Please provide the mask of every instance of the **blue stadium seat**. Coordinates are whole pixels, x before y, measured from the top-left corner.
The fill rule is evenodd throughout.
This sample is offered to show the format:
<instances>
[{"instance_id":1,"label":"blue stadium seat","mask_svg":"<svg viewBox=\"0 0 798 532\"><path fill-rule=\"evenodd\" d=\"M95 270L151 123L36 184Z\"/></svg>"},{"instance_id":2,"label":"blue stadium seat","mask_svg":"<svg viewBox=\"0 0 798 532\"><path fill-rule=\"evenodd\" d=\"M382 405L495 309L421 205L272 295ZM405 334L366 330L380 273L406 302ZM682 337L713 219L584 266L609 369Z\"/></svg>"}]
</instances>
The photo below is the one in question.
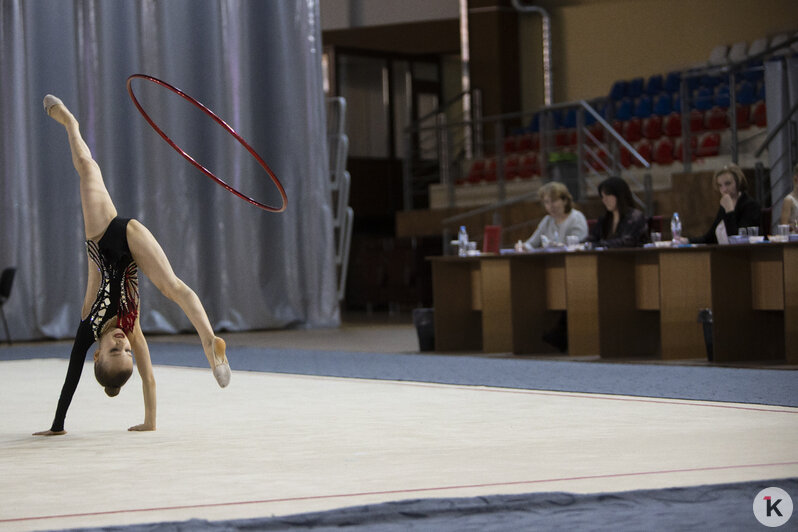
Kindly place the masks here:
<instances>
[{"instance_id":1,"label":"blue stadium seat","mask_svg":"<svg viewBox=\"0 0 798 532\"><path fill-rule=\"evenodd\" d=\"M743 80L738 85L736 91L736 102L743 105L751 105L756 101L756 97L754 84L748 80Z\"/></svg>"},{"instance_id":2,"label":"blue stadium seat","mask_svg":"<svg viewBox=\"0 0 798 532\"><path fill-rule=\"evenodd\" d=\"M728 84L722 82L717 88L715 94L714 101L714 105L723 108L728 108L731 102L730 99L730 90Z\"/></svg>"},{"instance_id":3,"label":"blue stadium seat","mask_svg":"<svg viewBox=\"0 0 798 532\"><path fill-rule=\"evenodd\" d=\"M577 123L577 110L574 108L568 108L564 113L563 121L562 122L562 126L566 128L575 128Z\"/></svg>"},{"instance_id":4,"label":"blue stadium seat","mask_svg":"<svg viewBox=\"0 0 798 532\"><path fill-rule=\"evenodd\" d=\"M619 80L614 83L610 91L609 98L614 101L618 101L626 96L628 83L623 80Z\"/></svg>"},{"instance_id":5,"label":"blue stadium seat","mask_svg":"<svg viewBox=\"0 0 798 532\"><path fill-rule=\"evenodd\" d=\"M653 114L660 116L665 116L670 114L673 110L672 98L669 93L661 93L656 97L654 105Z\"/></svg>"},{"instance_id":6,"label":"blue stadium seat","mask_svg":"<svg viewBox=\"0 0 798 532\"><path fill-rule=\"evenodd\" d=\"M694 98L692 103L692 107L702 111L706 111L712 108L714 101L713 94L710 88L702 87L697 90Z\"/></svg>"},{"instance_id":7,"label":"blue stadium seat","mask_svg":"<svg viewBox=\"0 0 798 532\"><path fill-rule=\"evenodd\" d=\"M641 77L630 79L627 90L627 96L631 98L636 98L640 97L643 93L644 85L644 79Z\"/></svg>"},{"instance_id":8,"label":"blue stadium seat","mask_svg":"<svg viewBox=\"0 0 798 532\"><path fill-rule=\"evenodd\" d=\"M632 116L632 102L631 98L626 97L619 101L616 107L615 116L616 120L624 121L629 120Z\"/></svg>"},{"instance_id":9,"label":"blue stadium seat","mask_svg":"<svg viewBox=\"0 0 798 532\"><path fill-rule=\"evenodd\" d=\"M681 76L681 72L677 71L672 71L667 74L663 86L664 90L672 94L676 94L680 92Z\"/></svg>"},{"instance_id":10,"label":"blue stadium seat","mask_svg":"<svg viewBox=\"0 0 798 532\"><path fill-rule=\"evenodd\" d=\"M641 119L647 118L651 116L652 112L652 101L650 96L646 95L643 95L638 98L634 111L634 116Z\"/></svg>"},{"instance_id":11,"label":"blue stadium seat","mask_svg":"<svg viewBox=\"0 0 798 532\"><path fill-rule=\"evenodd\" d=\"M657 74L651 76L646 83L645 89L645 93L653 97L663 91L664 81L662 75Z\"/></svg>"},{"instance_id":12,"label":"blue stadium seat","mask_svg":"<svg viewBox=\"0 0 798 532\"><path fill-rule=\"evenodd\" d=\"M526 132L534 133L539 132L540 128L540 117L539 113L535 113L526 128Z\"/></svg>"}]
</instances>

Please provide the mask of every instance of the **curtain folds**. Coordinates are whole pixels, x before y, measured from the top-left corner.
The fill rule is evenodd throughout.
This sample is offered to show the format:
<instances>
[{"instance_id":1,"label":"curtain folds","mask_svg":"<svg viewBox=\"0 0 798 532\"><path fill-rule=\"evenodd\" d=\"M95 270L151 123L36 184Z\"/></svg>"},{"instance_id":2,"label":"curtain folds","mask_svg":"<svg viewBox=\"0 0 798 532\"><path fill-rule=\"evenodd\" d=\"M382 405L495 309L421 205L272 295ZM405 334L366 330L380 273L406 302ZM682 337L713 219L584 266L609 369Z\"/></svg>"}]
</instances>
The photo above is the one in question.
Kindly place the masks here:
<instances>
[{"instance_id":1,"label":"curtain folds","mask_svg":"<svg viewBox=\"0 0 798 532\"><path fill-rule=\"evenodd\" d=\"M278 2L243 2L235 0L139 0L131 3L108 0L49 1L0 0L0 191L0 267L18 267L13 293L5 308L14 339L63 338L74 334L83 300L87 267L78 184L64 129L45 115L41 102L47 92L60 97L75 114L120 215L141 220L159 240L176 274L198 293L216 330L248 330L293 327L331 327L339 324L328 175L318 0L282 0ZM150 129L127 96L125 81L132 73L144 73L162 79L198 99L236 130L265 160L283 183L288 197L287 211L277 214L264 212L229 193L199 172ZM162 129L199 162L241 192L265 203L277 204L280 198L269 178L249 153L217 124L181 98L152 83L134 79L133 87L139 100ZM189 320L147 280L141 279L142 327L145 332L191 331Z\"/></svg>"}]
</instances>

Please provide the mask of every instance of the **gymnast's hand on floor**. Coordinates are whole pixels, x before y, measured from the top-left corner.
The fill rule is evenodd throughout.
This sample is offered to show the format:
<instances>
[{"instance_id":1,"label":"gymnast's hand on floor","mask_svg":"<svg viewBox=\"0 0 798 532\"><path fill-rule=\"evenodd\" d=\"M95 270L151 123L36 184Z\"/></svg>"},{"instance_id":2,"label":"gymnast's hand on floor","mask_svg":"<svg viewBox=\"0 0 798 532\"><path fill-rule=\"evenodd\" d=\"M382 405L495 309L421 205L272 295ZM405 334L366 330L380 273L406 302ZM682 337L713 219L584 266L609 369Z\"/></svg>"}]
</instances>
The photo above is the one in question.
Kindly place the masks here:
<instances>
[{"instance_id":1,"label":"gymnast's hand on floor","mask_svg":"<svg viewBox=\"0 0 798 532\"><path fill-rule=\"evenodd\" d=\"M35 436L55 436L67 434L65 430L59 431L45 430L47 431L42 431L34 433L32 434Z\"/></svg>"},{"instance_id":2,"label":"gymnast's hand on floor","mask_svg":"<svg viewBox=\"0 0 798 532\"><path fill-rule=\"evenodd\" d=\"M156 426L145 423L143 423L129 428L128 431L152 431L156 430Z\"/></svg>"}]
</instances>

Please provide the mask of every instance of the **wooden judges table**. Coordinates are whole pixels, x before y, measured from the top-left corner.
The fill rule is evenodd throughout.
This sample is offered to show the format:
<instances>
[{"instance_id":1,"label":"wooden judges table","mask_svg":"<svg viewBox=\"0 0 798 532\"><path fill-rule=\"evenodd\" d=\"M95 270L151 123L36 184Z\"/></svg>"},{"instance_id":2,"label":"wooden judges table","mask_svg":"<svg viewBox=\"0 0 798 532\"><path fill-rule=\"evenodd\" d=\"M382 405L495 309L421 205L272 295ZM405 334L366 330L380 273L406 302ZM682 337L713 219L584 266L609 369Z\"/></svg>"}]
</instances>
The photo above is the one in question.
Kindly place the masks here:
<instances>
[{"instance_id":1,"label":"wooden judges table","mask_svg":"<svg viewBox=\"0 0 798 532\"><path fill-rule=\"evenodd\" d=\"M469 257L432 257L435 341L437 351L465 350L522 354L542 354L556 351L541 338L566 311L568 327L568 353L575 356L596 355L603 357L656 357L664 359L707 358L703 325L698 319L700 309L712 309L714 361L779 360L798 364L798 242L671 248L645 248L566 252L545 252Z\"/></svg>"}]
</instances>

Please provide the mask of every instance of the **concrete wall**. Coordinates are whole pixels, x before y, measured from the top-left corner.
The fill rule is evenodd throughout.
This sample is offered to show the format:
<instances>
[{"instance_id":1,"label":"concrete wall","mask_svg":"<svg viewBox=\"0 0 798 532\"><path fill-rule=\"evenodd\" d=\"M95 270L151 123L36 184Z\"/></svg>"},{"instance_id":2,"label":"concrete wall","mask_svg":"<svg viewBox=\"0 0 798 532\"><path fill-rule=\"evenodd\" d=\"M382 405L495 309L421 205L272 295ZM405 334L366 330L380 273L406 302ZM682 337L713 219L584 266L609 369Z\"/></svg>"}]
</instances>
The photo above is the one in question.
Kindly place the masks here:
<instances>
[{"instance_id":1,"label":"concrete wall","mask_svg":"<svg viewBox=\"0 0 798 532\"><path fill-rule=\"evenodd\" d=\"M454 19L459 18L459 0L320 0L320 6L322 25L322 30L333 30L437 20Z\"/></svg>"}]
</instances>

